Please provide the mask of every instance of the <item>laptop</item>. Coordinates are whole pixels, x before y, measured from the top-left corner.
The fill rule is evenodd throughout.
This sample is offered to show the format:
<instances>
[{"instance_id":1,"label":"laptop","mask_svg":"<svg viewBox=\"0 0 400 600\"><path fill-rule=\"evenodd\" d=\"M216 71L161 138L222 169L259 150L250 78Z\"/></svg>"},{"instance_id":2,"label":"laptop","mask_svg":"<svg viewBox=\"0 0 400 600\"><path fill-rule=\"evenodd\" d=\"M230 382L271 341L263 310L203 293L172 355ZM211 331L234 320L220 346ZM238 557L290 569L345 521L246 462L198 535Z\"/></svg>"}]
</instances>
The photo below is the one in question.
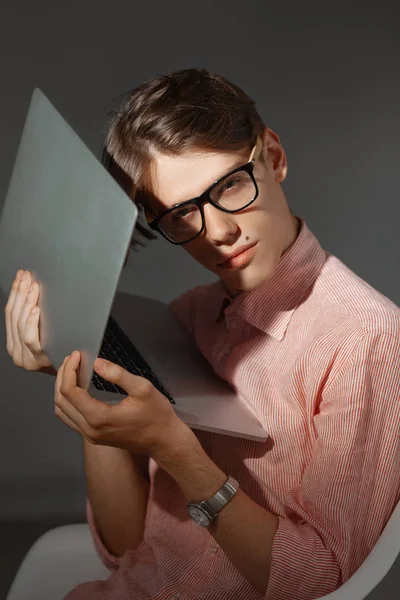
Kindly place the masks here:
<instances>
[{"instance_id":1,"label":"laptop","mask_svg":"<svg viewBox=\"0 0 400 600\"><path fill-rule=\"evenodd\" d=\"M32 96L0 220L0 287L7 299L18 268L29 270L40 286L39 306L41 310L40 337L42 347L56 369L60 367L66 355L77 349L82 353L78 375L78 385L100 400L114 405L128 395L126 391L106 381L93 371L93 362L100 356L119 364L132 373L148 378L171 403L180 418L193 428L258 441L265 441L268 435L253 413L228 384L217 376L182 325L164 302L141 296L117 293L118 284L138 216L138 209L129 197L53 106L40 89L36 88Z\"/></svg>"}]
</instances>

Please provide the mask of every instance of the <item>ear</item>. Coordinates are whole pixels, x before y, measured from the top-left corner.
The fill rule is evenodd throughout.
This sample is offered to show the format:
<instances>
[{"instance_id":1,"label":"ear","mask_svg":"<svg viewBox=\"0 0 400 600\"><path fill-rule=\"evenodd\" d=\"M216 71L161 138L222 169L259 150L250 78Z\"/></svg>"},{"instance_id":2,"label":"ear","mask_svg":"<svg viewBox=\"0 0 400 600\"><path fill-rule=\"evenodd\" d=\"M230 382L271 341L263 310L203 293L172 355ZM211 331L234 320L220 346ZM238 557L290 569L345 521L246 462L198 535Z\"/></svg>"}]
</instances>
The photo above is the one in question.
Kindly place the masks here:
<instances>
[{"instance_id":1,"label":"ear","mask_svg":"<svg viewBox=\"0 0 400 600\"><path fill-rule=\"evenodd\" d=\"M263 153L265 162L271 166L274 177L274 181L277 183L281 183L285 180L287 173L287 165L286 154L277 134L270 129L265 127L261 133L260 136L263 143Z\"/></svg>"}]
</instances>

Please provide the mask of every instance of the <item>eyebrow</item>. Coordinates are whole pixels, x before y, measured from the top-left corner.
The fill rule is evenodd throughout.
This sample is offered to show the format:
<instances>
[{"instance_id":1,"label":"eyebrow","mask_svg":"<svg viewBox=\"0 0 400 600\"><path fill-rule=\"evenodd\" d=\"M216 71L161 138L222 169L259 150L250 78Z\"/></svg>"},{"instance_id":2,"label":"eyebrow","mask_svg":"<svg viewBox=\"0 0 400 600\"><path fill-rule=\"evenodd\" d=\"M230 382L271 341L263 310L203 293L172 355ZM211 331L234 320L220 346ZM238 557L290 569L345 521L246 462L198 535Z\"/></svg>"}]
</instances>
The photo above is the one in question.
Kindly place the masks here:
<instances>
[{"instance_id":1,"label":"eyebrow","mask_svg":"<svg viewBox=\"0 0 400 600\"><path fill-rule=\"evenodd\" d=\"M209 189L214 183L230 173L231 171L240 166L242 166L248 164L248 162L243 163L243 159L239 160L239 159L233 163L230 167L230 168L226 170L215 179L214 180L206 189Z\"/></svg>"},{"instance_id":2,"label":"eyebrow","mask_svg":"<svg viewBox=\"0 0 400 600\"><path fill-rule=\"evenodd\" d=\"M159 210L155 216L158 216L163 213L169 210L170 208L175 207L190 201L201 196L211 187L218 181L227 175L236 168L247 164L247 162L243 162L243 159L238 159L227 169L223 171L220 175L213 179L212 183L209 184L202 193L194 197L183 200L181 202L175 203L169 207L162 207L162 210ZM154 214L153 209L150 209L153 213Z\"/></svg>"}]
</instances>

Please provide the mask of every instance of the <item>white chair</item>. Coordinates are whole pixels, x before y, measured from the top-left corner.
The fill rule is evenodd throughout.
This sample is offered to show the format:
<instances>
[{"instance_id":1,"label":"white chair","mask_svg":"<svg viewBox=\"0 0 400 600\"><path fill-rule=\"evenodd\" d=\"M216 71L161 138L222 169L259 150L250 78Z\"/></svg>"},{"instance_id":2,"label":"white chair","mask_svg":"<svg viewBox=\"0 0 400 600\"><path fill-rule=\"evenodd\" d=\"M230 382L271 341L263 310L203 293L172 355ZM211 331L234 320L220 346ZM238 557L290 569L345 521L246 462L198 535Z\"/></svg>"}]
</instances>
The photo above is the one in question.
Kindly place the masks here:
<instances>
[{"instance_id":1,"label":"white chair","mask_svg":"<svg viewBox=\"0 0 400 600\"><path fill-rule=\"evenodd\" d=\"M90 530L86 523L61 526L50 530L36 540L24 558L15 577L8 594L6 600L62 600L75 586L86 581L107 579L111 573L100 560L94 548Z\"/></svg>"},{"instance_id":2,"label":"white chair","mask_svg":"<svg viewBox=\"0 0 400 600\"><path fill-rule=\"evenodd\" d=\"M75 586L86 581L106 579L112 574L100 561L94 548L88 524L75 524L57 527L43 534L32 546L25 557L14 579L6 600L62 600ZM360 567L339 589L323 597L326 600L364 600L389 572L400 553L400 501L374 548ZM400 562L395 567L393 583L399 594L389 598L400 598ZM379 593L378 600L385 600L386 596ZM373 593L368 599L374 600Z\"/></svg>"}]
</instances>

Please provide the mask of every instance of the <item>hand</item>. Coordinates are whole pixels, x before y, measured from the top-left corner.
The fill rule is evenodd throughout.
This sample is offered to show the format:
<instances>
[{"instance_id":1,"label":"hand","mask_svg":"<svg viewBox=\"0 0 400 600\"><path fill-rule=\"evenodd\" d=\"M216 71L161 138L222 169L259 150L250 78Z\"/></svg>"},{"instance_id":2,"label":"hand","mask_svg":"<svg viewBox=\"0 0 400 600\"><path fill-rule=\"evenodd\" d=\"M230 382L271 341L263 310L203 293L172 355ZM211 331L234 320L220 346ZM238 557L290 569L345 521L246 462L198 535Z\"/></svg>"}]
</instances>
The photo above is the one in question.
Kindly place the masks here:
<instances>
[{"instance_id":1,"label":"hand","mask_svg":"<svg viewBox=\"0 0 400 600\"><path fill-rule=\"evenodd\" d=\"M178 417L168 399L162 394L145 378L133 375L118 365L98 358L94 364L95 371L106 380L116 384L126 391L128 395L117 405L109 405L94 398L85 390L77 386L77 370L80 360L80 352L76 351L65 359L58 372L55 385L55 413L58 418L93 444L114 446L136 453L148 455L156 460L186 441L187 436L194 436L193 432Z\"/></svg>"},{"instance_id":2,"label":"hand","mask_svg":"<svg viewBox=\"0 0 400 600\"><path fill-rule=\"evenodd\" d=\"M21 367L29 371L38 371L51 367L51 362L41 348L39 337L39 320L40 310L37 305L39 294L39 284L33 281L29 271L19 270L13 283L5 309L6 331L6 347L16 366ZM25 280L21 278L24 273L28 276ZM36 313L32 313L32 308L36 308Z\"/></svg>"}]
</instances>

